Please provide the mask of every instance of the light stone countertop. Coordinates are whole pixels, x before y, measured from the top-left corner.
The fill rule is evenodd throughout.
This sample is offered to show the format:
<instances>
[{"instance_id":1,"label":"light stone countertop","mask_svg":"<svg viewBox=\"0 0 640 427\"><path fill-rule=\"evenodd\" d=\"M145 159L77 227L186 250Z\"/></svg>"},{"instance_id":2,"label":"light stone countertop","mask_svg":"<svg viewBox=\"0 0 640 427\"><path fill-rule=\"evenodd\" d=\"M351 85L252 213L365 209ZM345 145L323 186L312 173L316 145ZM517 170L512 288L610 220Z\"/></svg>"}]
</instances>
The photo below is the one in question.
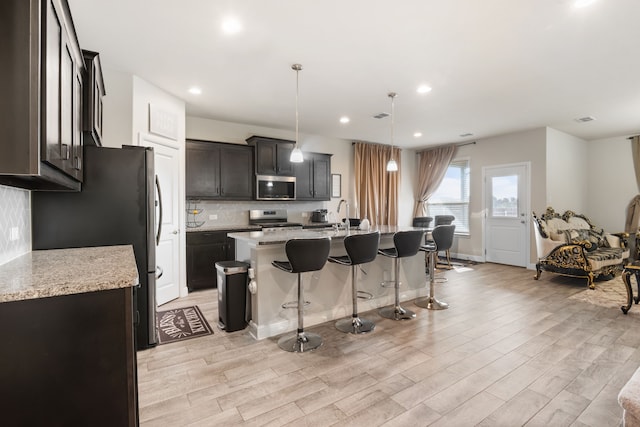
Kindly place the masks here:
<instances>
[{"instance_id":1,"label":"light stone countertop","mask_svg":"<svg viewBox=\"0 0 640 427\"><path fill-rule=\"evenodd\" d=\"M130 287L138 285L139 279L132 245L118 246L43 250L33 251L7 263L0 266L0 302L6 302L91 292Z\"/></svg>"},{"instance_id":2,"label":"light stone countertop","mask_svg":"<svg viewBox=\"0 0 640 427\"><path fill-rule=\"evenodd\" d=\"M315 230L311 229L295 230L290 230L284 229L280 230L267 232L257 231L246 232L228 233L228 237L249 242L253 244L262 245L282 244L291 239L302 238L313 238L328 237L339 240L343 240L347 233L346 229L341 229L337 231L324 229ZM427 230L422 228L417 228L409 226L381 226L367 231L361 230L355 227L350 228L349 235L362 234L378 230L382 236L391 235L398 231L421 230Z\"/></svg>"},{"instance_id":3,"label":"light stone countertop","mask_svg":"<svg viewBox=\"0 0 640 427\"><path fill-rule=\"evenodd\" d=\"M260 226L246 225L236 225L216 226L212 226L204 225L199 227L187 227L186 230L187 233L196 232L221 231L246 230L260 230Z\"/></svg>"}]
</instances>

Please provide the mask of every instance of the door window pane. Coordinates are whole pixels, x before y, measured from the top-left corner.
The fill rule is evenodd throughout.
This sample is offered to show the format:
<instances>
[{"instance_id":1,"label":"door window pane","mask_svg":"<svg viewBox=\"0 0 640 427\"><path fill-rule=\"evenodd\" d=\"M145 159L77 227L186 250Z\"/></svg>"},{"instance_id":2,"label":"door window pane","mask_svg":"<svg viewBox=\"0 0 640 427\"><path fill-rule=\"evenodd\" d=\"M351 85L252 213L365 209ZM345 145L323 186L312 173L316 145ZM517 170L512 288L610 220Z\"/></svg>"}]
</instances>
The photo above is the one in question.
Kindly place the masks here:
<instances>
[{"instance_id":1,"label":"door window pane","mask_svg":"<svg viewBox=\"0 0 640 427\"><path fill-rule=\"evenodd\" d=\"M492 217L518 217L518 175L506 176L492 177Z\"/></svg>"}]
</instances>

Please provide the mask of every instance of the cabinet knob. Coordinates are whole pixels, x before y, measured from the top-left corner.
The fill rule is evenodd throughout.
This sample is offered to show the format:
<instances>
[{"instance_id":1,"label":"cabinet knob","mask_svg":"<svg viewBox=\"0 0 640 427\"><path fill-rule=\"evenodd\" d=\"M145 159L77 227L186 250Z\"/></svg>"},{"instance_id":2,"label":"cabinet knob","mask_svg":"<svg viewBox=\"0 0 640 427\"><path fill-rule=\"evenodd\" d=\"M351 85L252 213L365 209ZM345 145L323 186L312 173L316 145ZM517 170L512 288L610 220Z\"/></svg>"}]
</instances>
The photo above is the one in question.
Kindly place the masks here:
<instances>
[{"instance_id":1,"label":"cabinet knob","mask_svg":"<svg viewBox=\"0 0 640 427\"><path fill-rule=\"evenodd\" d=\"M177 229L173 231L172 234L177 235L175 234L179 234L180 231L181 230Z\"/></svg>"}]
</instances>

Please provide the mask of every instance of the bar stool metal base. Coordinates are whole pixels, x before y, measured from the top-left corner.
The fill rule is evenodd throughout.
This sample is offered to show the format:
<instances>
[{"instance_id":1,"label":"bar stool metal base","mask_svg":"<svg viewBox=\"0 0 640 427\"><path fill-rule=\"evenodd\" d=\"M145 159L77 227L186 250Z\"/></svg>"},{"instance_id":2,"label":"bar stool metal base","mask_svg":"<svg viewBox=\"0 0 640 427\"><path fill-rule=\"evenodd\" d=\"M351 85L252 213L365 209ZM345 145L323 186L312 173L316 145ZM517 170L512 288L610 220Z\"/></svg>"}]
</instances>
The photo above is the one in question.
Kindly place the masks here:
<instances>
[{"instance_id":1,"label":"bar stool metal base","mask_svg":"<svg viewBox=\"0 0 640 427\"><path fill-rule=\"evenodd\" d=\"M290 352L294 352L301 353L310 351L322 346L322 339L320 335L314 333L304 332L300 332L293 335L282 336L278 341L278 346L283 350Z\"/></svg>"},{"instance_id":2,"label":"bar stool metal base","mask_svg":"<svg viewBox=\"0 0 640 427\"><path fill-rule=\"evenodd\" d=\"M408 320L412 319L416 317L416 315L413 311L405 309L398 305L396 306L390 306L379 309L380 316L394 320Z\"/></svg>"},{"instance_id":3,"label":"bar stool metal base","mask_svg":"<svg viewBox=\"0 0 640 427\"><path fill-rule=\"evenodd\" d=\"M417 306L431 310L439 310L448 309L449 307L447 303L439 301L434 297L429 296L429 297L420 298L414 302Z\"/></svg>"},{"instance_id":4,"label":"bar stool metal base","mask_svg":"<svg viewBox=\"0 0 640 427\"><path fill-rule=\"evenodd\" d=\"M367 333L373 331L375 327L375 323L367 319L363 319L358 317L352 317L338 320L335 325L336 329L344 333L361 334Z\"/></svg>"}]
</instances>

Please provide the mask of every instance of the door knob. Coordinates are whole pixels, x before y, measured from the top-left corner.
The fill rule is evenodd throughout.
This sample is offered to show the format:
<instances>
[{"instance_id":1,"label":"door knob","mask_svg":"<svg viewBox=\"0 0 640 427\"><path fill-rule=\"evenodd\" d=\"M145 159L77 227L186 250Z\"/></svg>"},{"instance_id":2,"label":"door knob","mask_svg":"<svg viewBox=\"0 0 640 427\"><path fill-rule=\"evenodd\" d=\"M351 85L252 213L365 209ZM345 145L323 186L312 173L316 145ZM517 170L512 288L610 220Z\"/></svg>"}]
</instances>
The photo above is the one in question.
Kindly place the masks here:
<instances>
[{"instance_id":1,"label":"door knob","mask_svg":"<svg viewBox=\"0 0 640 427\"><path fill-rule=\"evenodd\" d=\"M174 234L174 235L179 233L179 229L177 229L173 231L172 234Z\"/></svg>"}]
</instances>

